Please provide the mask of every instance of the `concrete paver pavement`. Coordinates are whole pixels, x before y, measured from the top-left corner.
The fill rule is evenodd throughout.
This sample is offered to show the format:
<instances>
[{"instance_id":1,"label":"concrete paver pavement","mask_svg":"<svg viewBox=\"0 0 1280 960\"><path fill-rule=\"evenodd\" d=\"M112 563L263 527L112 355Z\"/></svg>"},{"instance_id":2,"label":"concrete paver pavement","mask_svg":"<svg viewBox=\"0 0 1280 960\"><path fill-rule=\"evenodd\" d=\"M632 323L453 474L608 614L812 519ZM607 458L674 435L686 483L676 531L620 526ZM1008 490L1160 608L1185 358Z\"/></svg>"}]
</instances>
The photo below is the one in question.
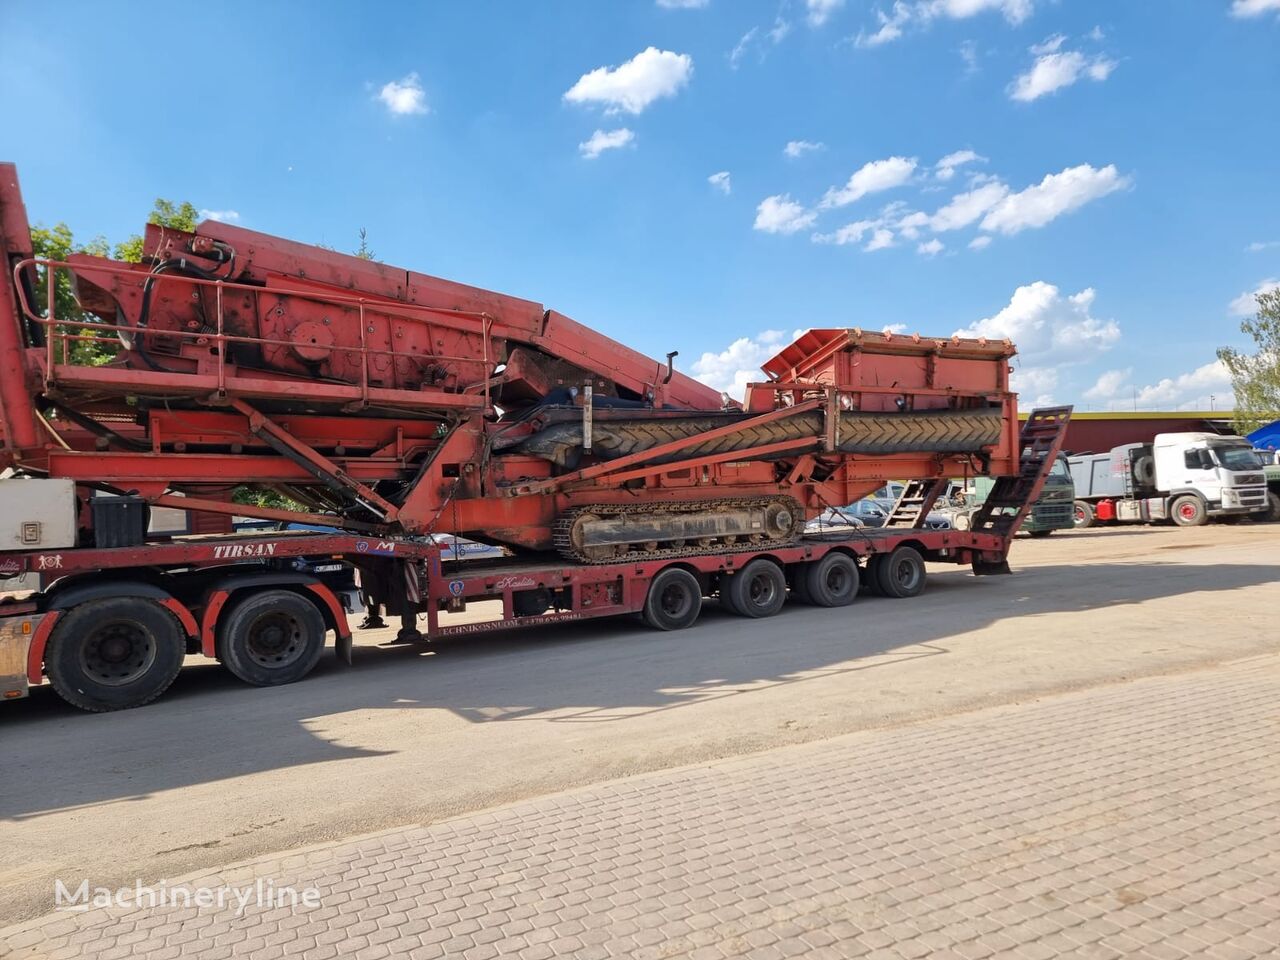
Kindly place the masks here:
<instances>
[{"instance_id":1,"label":"concrete paver pavement","mask_svg":"<svg viewBox=\"0 0 1280 960\"><path fill-rule=\"evenodd\" d=\"M320 892L315 909L250 909L238 919L228 910L110 908L57 914L0 933L0 953L19 958L310 957L606 958L714 957L1019 957L1274 957L1280 929L1280 658L1269 656L1173 676L1154 678L625 779L438 823L295 852L185 879L189 886L245 885L259 879Z\"/></svg>"}]
</instances>

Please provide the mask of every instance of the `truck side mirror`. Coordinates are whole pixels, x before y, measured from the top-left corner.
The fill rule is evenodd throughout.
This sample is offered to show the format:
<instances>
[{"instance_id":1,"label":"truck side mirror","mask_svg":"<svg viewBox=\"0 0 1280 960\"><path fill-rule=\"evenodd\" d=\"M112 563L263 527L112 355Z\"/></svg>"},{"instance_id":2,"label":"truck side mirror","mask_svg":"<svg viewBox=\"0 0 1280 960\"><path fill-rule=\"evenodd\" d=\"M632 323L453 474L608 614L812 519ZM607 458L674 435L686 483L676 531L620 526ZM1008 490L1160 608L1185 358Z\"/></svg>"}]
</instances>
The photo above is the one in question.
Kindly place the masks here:
<instances>
[{"instance_id":1,"label":"truck side mirror","mask_svg":"<svg viewBox=\"0 0 1280 960\"><path fill-rule=\"evenodd\" d=\"M1213 469L1216 465L1211 452L1206 449L1199 450L1200 466L1204 469Z\"/></svg>"}]
</instances>

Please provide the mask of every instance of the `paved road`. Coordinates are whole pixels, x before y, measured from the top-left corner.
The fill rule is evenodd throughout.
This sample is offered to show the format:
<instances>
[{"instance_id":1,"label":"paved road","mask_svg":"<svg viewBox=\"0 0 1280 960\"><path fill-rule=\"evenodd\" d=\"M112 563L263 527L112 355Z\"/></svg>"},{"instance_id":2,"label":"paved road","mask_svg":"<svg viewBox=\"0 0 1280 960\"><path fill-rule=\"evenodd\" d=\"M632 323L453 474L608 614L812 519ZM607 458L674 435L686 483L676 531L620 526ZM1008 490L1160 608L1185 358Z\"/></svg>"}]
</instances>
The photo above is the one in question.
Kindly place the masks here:
<instances>
[{"instance_id":1,"label":"paved road","mask_svg":"<svg viewBox=\"0 0 1280 960\"><path fill-rule=\"evenodd\" d=\"M214 665L187 670L165 700L142 710L90 717L64 707L48 692L0 709L0 743L7 773L0 800L0 918L20 920L49 910L54 878L90 877L107 886L176 875L382 828L423 823L583 784L1004 703L1273 650L1280 550L1274 526L1093 532L1017 544L1014 578L975 578L940 568L925 595L913 601L862 600L847 610L790 609L770 621L743 621L713 611L691 631L660 635L624 621L441 644L427 649L358 647L355 670L326 663L305 683L269 691L243 688Z\"/></svg>"},{"instance_id":2,"label":"paved road","mask_svg":"<svg viewBox=\"0 0 1280 960\"><path fill-rule=\"evenodd\" d=\"M260 880L317 894L311 909L140 909L60 913L24 929L0 932L14 958L256 958L521 958L814 957L1106 958L1273 957L1280 938L1280 761L1277 750L1280 657L1271 657L1048 699L643 776L526 802L428 827L407 828L187 879L192 887L249 886Z\"/></svg>"}]
</instances>

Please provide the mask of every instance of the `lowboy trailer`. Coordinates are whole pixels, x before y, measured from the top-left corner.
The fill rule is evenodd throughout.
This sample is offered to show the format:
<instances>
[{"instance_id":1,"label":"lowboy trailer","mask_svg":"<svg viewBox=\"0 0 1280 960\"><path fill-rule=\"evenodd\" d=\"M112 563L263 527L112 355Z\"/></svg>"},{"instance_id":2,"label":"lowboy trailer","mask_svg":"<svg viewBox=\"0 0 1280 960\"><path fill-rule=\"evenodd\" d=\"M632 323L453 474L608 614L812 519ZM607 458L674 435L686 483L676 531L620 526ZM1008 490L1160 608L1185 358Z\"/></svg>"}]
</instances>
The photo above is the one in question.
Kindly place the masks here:
<instances>
[{"instance_id":1,"label":"lowboy trailer","mask_svg":"<svg viewBox=\"0 0 1280 960\"><path fill-rule=\"evenodd\" d=\"M930 530L922 527L929 508L948 482L945 478L908 482L885 528L801 538L784 546L753 545L701 555L577 565L551 553L494 560L442 560L442 546L429 540L304 531L246 535L194 536L119 548L79 547L0 554L0 575L40 574L50 582L45 590L0 602L0 697L19 700L47 678L59 695L82 710L101 711L139 706L163 694L189 653L218 659L245 682L266 687L300 680L317 664L332 630L338 656L350 663L353 636L347 619L356 602L318 578L292 569L297 558L331 557L353 563L369 578L403 585L401 614L426 615L426 639L638 613L653 628L671 630L692 626L709 596L736 615L760 619L778 613L788 598L824 607L846 606L866 591L893 598L915 597L926 585L926 562L968 564L977 575L1008 573L1007 557L1014 532L1035 500L1061 446L1071 408L1035 410L1020 433L1022 473L1000 478L968 530ZM483 600L501 600L500 618L478 623L445 623L441 616Z\"/></svg>"}]
</instances>

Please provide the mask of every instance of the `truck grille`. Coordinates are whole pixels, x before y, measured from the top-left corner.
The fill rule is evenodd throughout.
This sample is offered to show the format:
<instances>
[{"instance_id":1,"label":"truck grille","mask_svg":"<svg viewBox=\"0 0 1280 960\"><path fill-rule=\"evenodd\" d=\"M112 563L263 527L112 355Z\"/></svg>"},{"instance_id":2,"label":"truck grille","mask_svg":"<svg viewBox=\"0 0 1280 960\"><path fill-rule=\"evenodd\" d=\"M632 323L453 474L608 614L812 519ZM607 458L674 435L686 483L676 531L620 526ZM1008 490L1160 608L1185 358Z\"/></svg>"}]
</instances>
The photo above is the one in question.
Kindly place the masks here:
<instances>
[{"instance_id":1,"label":"truck grille","mask_svg":"<svg viewBox=\"0 0 1280 960\"><path fill-rule=\"evenodd\" d=\"M1238 487L1260 485L1266 483L1264 475L1260 474L1256 475L1242 475L1235 478L1234 485Z\"/></svg>"}]
</instances>

